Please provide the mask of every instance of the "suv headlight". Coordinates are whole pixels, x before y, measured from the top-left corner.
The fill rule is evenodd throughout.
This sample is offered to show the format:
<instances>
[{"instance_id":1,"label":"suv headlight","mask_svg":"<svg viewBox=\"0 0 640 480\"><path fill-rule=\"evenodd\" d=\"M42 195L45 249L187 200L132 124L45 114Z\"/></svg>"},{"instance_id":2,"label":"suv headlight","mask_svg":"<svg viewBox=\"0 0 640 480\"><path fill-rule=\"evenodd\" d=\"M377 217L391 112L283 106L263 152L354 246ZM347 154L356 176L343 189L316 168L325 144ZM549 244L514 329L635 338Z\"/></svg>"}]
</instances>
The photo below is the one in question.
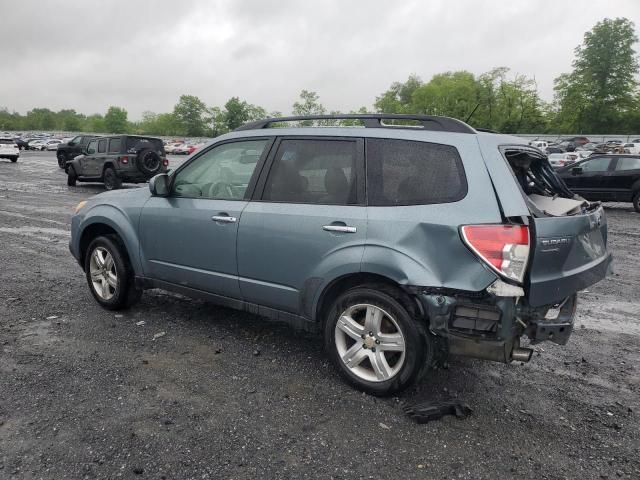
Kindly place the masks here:
<instances>
[{"instance_id":1,"label":"suv headlight","mask_svg":"<svg viewBox=\"0 0 640 480\"><path fill-rule=\"evenodd\" d=\"M80 201L75 208L75 212L76 214L83 208L84 208L87 202L88 201Z\"/></svg>"}]
</instances>

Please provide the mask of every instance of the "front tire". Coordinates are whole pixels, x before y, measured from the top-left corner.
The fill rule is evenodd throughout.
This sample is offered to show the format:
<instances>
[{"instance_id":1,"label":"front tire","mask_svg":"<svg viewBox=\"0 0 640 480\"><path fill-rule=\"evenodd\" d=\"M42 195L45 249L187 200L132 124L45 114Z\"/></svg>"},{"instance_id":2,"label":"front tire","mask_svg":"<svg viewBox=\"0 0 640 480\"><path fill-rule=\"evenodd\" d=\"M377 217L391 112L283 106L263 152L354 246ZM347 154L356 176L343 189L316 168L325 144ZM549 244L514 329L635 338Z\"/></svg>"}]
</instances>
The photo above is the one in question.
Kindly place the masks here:
<instances>
[{"instance_id":1,"label":"front tire","mask_svg":"<svg viewBox=\"0 0 640 480\"><path fill-rule=\"evenodd\" d=\"M99 236L90 243L85 258L85 270L88 286L95 300L104 308L111 310L119 310L131 306L141 298L142 290L135 287L133 271L123 246L117 236Z\"/></svg>"},{"instance_id":2,"label":"front tire","mask_svg":"<svg viewBox=\"0 0 640 480\"><path fill-rule=\"evenodd\" d=\"M423 324L417 320L409 299L405 298L403 293L385 285L367 285L349 290L336 299L327 317L324 328L325 348L344 379L356 388L370 394L378 396L391 395L404 389L416 382L433 363L435 343Z\"/></svg>"}]
</instances>

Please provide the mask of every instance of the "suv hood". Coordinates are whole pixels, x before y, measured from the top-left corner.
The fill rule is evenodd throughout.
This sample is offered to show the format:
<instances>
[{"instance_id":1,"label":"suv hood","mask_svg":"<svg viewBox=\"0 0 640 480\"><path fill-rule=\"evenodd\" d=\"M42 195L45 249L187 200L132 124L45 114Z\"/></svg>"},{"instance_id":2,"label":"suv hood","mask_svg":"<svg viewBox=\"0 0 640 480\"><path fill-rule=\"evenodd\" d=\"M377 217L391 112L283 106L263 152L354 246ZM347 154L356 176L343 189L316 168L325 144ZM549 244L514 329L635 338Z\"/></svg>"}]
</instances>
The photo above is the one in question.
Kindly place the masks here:
<instances>
[{"instance_id":1,"label":"suv hood","mask_svg":"<svg viewBox=\"0 0 640 480\"><path fill-rule=\"evenodd\" d=\"M110 191L106 191L92 197L88 200L92 205L103 204L122 204L128 207L143 206L147 199L151 197L151 192L146 184L142 187L127 188Z\"/></svg>"}]
</instances>

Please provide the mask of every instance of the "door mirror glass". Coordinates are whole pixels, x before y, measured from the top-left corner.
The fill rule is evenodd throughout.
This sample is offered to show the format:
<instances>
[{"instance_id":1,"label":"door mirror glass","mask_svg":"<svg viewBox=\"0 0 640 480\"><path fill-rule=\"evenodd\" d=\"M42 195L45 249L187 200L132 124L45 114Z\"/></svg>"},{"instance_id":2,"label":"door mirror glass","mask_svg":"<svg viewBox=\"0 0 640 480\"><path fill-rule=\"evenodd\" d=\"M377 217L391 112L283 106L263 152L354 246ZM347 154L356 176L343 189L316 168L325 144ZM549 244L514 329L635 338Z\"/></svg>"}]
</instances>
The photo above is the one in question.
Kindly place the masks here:
<instances>
[{"instance_id":1,"label":"door mirror glass","mask_svg":"<svg viewBox=\"0 0 640 480\"><path fill-rule=\"evenodd\" d=\"M583 170L582 167L575 167L571 169L573 175L577 175L582 174Z\"/></svg>"},{"instance_id":2,"label":"door mirror glass","mask_svg":"<svg viewBox=\"0 0 640 480\"><path fill-rule=\"evenodd\" d=\"M169 177L166 173L162 173L152 177L149 183L149 187L150 191L153 196L166 197L169 193Z\"/></svg>"}]
</instances>

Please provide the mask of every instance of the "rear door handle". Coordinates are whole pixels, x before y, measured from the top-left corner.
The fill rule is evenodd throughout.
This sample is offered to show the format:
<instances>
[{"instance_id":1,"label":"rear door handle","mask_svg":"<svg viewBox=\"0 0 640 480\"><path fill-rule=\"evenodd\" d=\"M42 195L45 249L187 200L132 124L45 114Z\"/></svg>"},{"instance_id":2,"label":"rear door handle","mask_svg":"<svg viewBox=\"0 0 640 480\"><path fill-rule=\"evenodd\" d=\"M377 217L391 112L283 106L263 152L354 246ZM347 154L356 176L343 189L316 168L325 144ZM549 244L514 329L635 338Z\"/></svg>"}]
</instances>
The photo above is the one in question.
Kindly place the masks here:
<instances>
[{"instance_id":1,"label":"rear door handle","mask_svg":"<svg viewBox=\"0 0 640 480\"><path fill-rule=\"evenodd\" d=\"M232 216L224 215L215 215L217 216L212 216L211 219L216 222L229 223L233 223L237 222L237 218Z\"/></svg>"},{"instance_id":2,"label":"rear door handle","mask_svg":"<svg viewBox=\"0 0 640 480\"><path fill-rule=\"evenodd\" d=\"M323 230L332 232L351 233L355 233L357 232L357 228L355 227L343 225L324 225L326 226L322 226Z\"/></svg>"}]
</instances>

